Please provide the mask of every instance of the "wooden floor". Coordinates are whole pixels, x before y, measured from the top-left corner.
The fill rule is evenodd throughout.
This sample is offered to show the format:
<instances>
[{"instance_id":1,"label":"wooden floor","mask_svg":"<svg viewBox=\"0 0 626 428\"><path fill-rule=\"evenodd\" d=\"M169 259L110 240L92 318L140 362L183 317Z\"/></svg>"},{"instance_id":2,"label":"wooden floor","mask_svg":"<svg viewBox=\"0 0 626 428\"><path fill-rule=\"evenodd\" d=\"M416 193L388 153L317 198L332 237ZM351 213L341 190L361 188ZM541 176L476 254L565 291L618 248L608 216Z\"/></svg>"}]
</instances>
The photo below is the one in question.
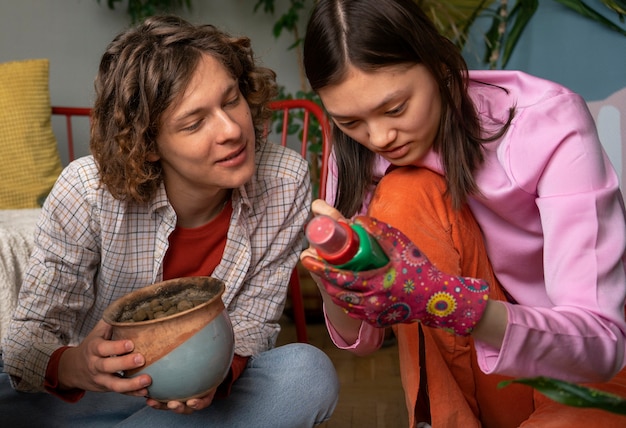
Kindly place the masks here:
<instances>
[{"instance_id":1,"label":"wooden floor","mask_svg":"<svg viewBox=\"0 0 626 428\"><path fill-rule=\"evenodd\" d=\"M408 426L408 419L399 372L397 344L393 344L382 348L373 354L365 357L358 357L347 351L337 349L330 339L324 323L310 323L307 328L309 343L325 351L335 365L341 384L339 400L332 418L319 427L329 428L403 428ZM289 317L283 317L282 330L277 343L282 344L296 341L295 329Z\"/></svg>"}]
</instances>

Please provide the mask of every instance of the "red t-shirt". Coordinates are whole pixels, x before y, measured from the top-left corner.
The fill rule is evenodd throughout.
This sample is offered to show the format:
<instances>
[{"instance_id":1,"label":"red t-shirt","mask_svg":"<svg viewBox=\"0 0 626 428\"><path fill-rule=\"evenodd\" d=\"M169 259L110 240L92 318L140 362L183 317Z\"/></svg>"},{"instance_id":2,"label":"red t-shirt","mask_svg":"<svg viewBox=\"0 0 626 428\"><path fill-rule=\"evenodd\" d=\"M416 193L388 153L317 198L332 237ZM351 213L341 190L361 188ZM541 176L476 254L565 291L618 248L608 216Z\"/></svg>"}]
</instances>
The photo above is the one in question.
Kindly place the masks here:
<instances>
[{"instance_id":1,"label":"red t-shirt","mask_svg":"<svg viewBox=\"0 0 626 428\"><path fill-rule=\"evenodd\" d=\"M194 276L210 276L221 260L226 243L228 229L232 212L232 203L230 199L218 216L205 225L195 228L184 228L176 227L169 237L169 248L164 258L163 271L163 280L175 278Z\"/></svg>"}]
</instances>

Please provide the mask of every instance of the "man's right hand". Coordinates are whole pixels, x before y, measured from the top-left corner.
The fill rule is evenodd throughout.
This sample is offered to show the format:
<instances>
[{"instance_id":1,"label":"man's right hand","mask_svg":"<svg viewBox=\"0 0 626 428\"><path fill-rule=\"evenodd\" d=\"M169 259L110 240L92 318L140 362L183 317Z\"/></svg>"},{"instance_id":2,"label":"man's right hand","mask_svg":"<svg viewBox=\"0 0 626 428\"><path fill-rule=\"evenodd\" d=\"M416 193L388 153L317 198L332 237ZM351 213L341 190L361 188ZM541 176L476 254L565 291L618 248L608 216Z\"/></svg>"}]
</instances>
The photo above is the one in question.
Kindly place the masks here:
<instances>
[{"instance_id":1,"label":"man's right hand","mask_svg":"<svg viewBox=\"0 0 626 428\"><path fill-rule=\"evenodd\" d=\"M152 381L149 375L141 375L131 378L122 378L119 373L143 366L145 362L143 355L133 352L134 346L133 342L129 340L110 340L113 327L101 320L79 346L68 348L60 357L58 372L58 380L60 389L80 389L88 391L107 392L112 391L134 396L148 396L147 388Z\"/></svg>"}]
</instances>

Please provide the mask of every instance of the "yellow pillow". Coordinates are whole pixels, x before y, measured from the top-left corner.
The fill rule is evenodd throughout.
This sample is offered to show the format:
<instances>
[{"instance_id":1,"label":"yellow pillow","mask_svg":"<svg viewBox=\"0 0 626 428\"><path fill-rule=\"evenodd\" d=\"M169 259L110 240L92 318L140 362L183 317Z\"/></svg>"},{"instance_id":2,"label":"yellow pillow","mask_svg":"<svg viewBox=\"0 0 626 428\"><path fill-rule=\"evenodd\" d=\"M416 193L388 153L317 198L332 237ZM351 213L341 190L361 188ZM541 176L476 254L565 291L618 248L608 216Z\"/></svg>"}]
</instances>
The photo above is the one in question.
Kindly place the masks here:
<instances>
[{"instance_id":1,"label":"yellow pillow","mask_svg":"<svg viewBox=\"0 0 626 428\"><path fill-rule=\"evenodd\" d=\"M34 208L39 206L52 187L62 168L56 140L51 125L51 107L48 82L49 76L49 62L46 58L0 63L0 209Z\"/></svg>"}]
</instances>

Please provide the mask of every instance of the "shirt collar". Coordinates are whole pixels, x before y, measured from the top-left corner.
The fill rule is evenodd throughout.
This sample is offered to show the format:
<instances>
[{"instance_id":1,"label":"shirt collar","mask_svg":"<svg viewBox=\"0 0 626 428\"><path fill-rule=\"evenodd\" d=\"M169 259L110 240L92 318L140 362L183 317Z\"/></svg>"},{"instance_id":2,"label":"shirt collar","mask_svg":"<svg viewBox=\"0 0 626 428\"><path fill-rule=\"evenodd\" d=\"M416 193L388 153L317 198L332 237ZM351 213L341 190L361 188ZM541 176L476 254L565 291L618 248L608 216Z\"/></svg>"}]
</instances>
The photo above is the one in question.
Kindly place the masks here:
<instances>
[{"instance_id":1,"label":"shirt collar","mask_svg":"<svg viewBox=\"0 0 626 428\"><path fill-rule=\"evenodd\" d=\"M173 208L169 202L164 184L162 181L157 190L155 195L152 199L149 206L149 213L152 214L161 210L168 208L173 211ZM232 198L235 205L239 201L243 206L250 207L251 205L250 199L248 193L248 187L255 186L256 176L253 175L252 179L242 186L233 190Z\"/></svg>"},{"instance_id":2,"label":"shirt collar","mask_svg":"<svg viewBox=\"0 0 626 428\"><path fill-rule=\"evenodd\" d=\"M149 209L150 215L166 207L170 206L169 202L163 181L162 180L158 187L155 195L152 199L150 203Z\"/></svg>"}]
</instances>

